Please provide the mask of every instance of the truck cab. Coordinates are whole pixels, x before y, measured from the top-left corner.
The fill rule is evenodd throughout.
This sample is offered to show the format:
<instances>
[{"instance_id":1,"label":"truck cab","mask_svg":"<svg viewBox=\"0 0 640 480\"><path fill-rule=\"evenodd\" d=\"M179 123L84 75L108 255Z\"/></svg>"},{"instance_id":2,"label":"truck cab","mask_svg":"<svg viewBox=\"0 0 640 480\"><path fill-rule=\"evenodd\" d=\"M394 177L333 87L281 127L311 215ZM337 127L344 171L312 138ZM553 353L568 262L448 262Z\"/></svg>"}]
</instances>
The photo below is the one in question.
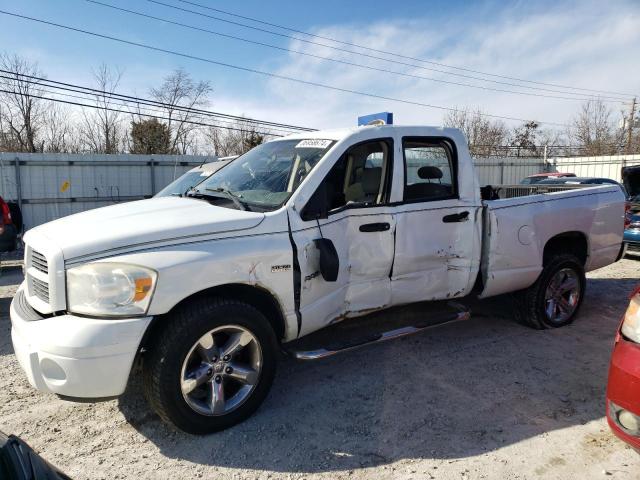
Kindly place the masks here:
<instances>
[{"instance_id":1,"label":"truck cab","mask_svg":"<svg viewBox=\"0 0 640 480\"><path fill-rule=\"evenodd\" d=\"M347 145L337 145L334 151L300 189L290 207L289 217L302 281L300 295L301 335L327 325L336 318L353 316L390 306L422 300L435 300L465 296L471 291L479 269L482 209L480 194L464 139L458 130L417 127L370 127L359 129L347 137ZM318 274L319 265L314 241L320 233L334 245L339 257L339 271L335 282L327 282Z\"/></svg>"}]
</instances>

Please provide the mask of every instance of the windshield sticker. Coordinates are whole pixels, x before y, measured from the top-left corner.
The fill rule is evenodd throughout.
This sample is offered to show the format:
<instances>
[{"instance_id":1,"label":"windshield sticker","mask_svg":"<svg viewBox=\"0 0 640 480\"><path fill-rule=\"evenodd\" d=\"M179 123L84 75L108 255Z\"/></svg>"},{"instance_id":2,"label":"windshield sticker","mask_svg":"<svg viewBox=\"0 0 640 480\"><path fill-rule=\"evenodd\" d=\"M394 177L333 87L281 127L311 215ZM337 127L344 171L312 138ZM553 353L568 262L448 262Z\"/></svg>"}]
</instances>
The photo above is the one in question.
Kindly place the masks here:
<instances>
[{"instance_id":1,"label":"windshield sticker","mask_svg":"<svg viewBox=\"0 0 640 480\"><path fill-rule=\"evenodd\" d=\"M328 147L332 142L332 140L314 139L306 139L308 140L303 140L297 144L295 148L313 148L324 149Z\"/></svg>"}]
</instances>

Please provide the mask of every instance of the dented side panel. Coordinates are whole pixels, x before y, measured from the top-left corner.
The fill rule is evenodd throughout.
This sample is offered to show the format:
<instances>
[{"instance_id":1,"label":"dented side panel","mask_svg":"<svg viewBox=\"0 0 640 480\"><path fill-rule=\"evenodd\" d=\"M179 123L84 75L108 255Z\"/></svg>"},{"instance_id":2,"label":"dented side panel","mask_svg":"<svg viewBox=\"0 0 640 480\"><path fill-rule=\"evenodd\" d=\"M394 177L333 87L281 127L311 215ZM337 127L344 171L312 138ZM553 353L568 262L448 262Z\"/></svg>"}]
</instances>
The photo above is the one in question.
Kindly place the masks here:
<instances>
[{"instance_id":1,"label":"dented side panel","mask_svg":"<svg viewBox=\"0 0 640 480\"><path fill-rule=\"evenodd\" d=\"M392 280L392 304L401 304L425 300L438 300L466 296L471 290L479 268L480 248L480 224L478 217L479 207L465 204L458 199L401 206L397 219L396 252ZM447 223L443 222L443 216L456 214L469 211L468 220L459 222Z\"/></svg>"},{"instance_id":2,"label":"dented side panel","mask_svg":"<svg viewBox=\"0 0 640 480\"><path fill-rule=\"evenodd\" d=\"M568 232L580 232L587 238L587 261L585 267L587 271L613 263L620 249L624 218L624 197L618 186L599 186L525 197L485 202L486 208L484 225L482 271L484 288L480 296L482 298L527 288L535 282L542 270L544 247L550 239L557 235Z\"/></svg>"},{"instance_id":3,"label":"dented side panel","mask_svg":"<svg viewBox=\"0 0 640 480\"><path fill-rule=\"evenodd\" d=\"M157 271L159 279L149 311L149 315L157 315L166 313L182 300L194 294L216 286L232 284L242 284L255 286L269 292L278 303L285 318L285 340L296 338L298 331L293 292L293 261L291 245L287 230L281 232L256 236L240 236L201 242L167 246L110 257L105 261L142 264Z\"/></svg>"},{"instance_id":4,"label":"dented side panel","mask_svg":"<svg viewBox=\"0 0 640 480\"><path fill-rule=\"evenodd\" d=\"M390 207L350 209L331 215L329 219L320 220L320 228L316 222L305 222L307 228L292 232L298 251L298 259L301 271L300 311L302 320L300 337L343 318L355 316L389 306L391 301L389 276L393 261L395 225L395 217L389 213ZM319 253L313 241L322 237L330 239L334 244L339 256L339 272L336 282L328 282L323 279L319 270ZM362 232L359 227L368 223L389 223L389 230L377 232Z\"/></svg>"},{"instance_id":5,"label":"dented side panel","mask_svg":"<svg viewBox=\"0 0 640 480\"><path fill-rule=\"evenodd\" d=\"M479 296L482 298L519 290L530 286L537 278L542 268L542 253L536 240L534 231L528 244L523 244L518 241L518 233L521 228L531 222L531 218L525 218L527 211L521 208L507 209L495 211L487 207L484 214L483 248L481 269L484 289Z\"/></svg>"}]
</instances>

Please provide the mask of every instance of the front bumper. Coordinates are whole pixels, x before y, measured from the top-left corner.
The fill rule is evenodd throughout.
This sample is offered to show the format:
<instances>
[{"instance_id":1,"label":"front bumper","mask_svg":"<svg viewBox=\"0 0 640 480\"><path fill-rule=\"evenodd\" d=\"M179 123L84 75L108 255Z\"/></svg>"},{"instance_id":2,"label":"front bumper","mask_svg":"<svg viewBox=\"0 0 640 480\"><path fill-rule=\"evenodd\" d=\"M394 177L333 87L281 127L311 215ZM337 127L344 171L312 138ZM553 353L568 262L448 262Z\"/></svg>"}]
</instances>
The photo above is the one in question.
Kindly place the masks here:
<instances>
[{"instance_id":1,"label":"front bumper","mask_svg":"<svg viewBox=\"0 0 640 480\"><path fill-rule=\"evenodd\" d=\"M615 418L615 414L612 410L611 402L635 415L640 417L640 345L629 341L619 335L615 345L610 364L607 392L607 420L612 430L617 436L637 449L640 449L640 435L633 435L626 431Z\"/></svg>"},{"instance_id":2,"label":"front bumper","mask_svg":"<svg viewBox=\"0 0 640 480\"><path fill-rule=\"evenodd\" d=\"M39 390L75 398L100 398L117 396L124 392L135 356L139 348L142 337L152 317L116 319L97 319L68 315L62 315L43 318L26 301L23 282L11 304L10 313L12 328L11 333L15 354L31 385Z\"/></svg>"}]
</instances>

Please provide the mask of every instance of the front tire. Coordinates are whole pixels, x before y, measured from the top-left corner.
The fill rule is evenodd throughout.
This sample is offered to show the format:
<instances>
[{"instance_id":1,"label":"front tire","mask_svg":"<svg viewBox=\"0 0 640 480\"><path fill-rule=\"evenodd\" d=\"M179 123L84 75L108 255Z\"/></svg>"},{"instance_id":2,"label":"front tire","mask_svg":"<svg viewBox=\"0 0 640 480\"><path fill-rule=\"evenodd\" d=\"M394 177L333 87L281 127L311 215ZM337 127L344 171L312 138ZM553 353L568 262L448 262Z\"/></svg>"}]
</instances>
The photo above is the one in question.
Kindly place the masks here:
<instances>
[{"instance_id":1,"label":"front tire","mask_svg":"<svg viewBox=\"0 0 640 480\"><path fill-rule=\"evenodd\" d=\"M586 285L586 279L583 265L575 256L567 254L553 256L544 268L536 282L529 288L515 295L516 319L522 323L536 329L557 328L570 324L575 318L582 303Z\"/></svg>"},{"instance_id":2,"label":"front tire","mask_svg":"<svg viewBox=\"0 0 640 480\"><path fill-rule=\"evenodd\" d=\"M275 375L278 352L276 336L266 317L252 306L234 299L212 298L202 297L179 307L163 320L164 324L154 337L143 359L143 385L146 398L151 406L163 420L188 433L205 434L225 429L245 420L257 409L267 396Z\"/></svg>"}]
</instances>

